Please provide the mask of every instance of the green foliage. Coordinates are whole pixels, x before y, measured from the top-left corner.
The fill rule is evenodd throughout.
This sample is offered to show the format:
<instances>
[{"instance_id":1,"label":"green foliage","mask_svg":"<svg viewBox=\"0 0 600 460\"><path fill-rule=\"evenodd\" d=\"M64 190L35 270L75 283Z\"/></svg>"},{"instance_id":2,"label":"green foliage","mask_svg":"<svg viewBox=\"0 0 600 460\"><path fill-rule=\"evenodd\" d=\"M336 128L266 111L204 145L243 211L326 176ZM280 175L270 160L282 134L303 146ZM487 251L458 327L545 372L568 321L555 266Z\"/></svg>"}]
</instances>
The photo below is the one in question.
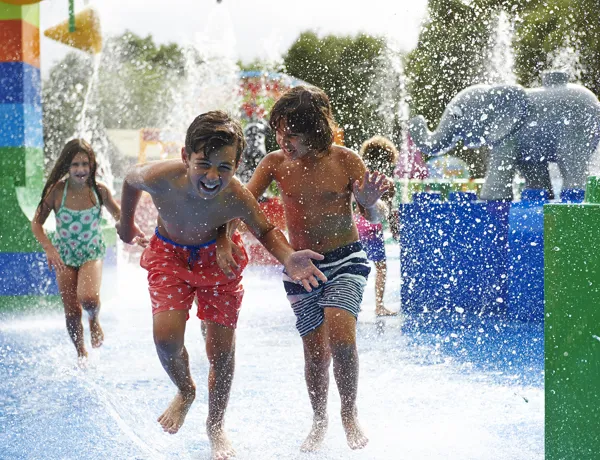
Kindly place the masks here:
<instances>
[{"instance_id":1,"label":"green foliage","mask_svg":"<svg viewBox=\"0 0 600 460\"><path fill-rule=\"evenodd\" d=\"M491 14L476 4L468 5L460 0L430 0L427 19L420 34L418 45L407 57L406 72L409 82L410 103L411 113L423 115L433 127L437 124L446 105L459 91L475 83L481 83L484 77L491 30Z\"/></svg>"},{"instance_id":2,"label":"green foliage","mask_svg":"<svg viewBox=\"0 0 600 460\"><path fill-rule=\"evenodd\" d=\"M399 56L389 56L383 39L362 34L354 37L340 37L331 35L321 38L312 32L304 32L289 49L284 59L286 73L323 89L330 97L336 121L344 130L345 142L347 146L357 149L364 140L376 134L380 134L393 137L397 121L394 117L398 110L390 110L394 119L387 119L381 109L383 102L380 98L378 88L383 78L394 83L400 84L399 76L392 73L384 74L389 65L388 59L399 59ZM389 105L397 106L400 101L400 92L391 90L391 99L384 102Z\"/></svg>"},{"instance_id":3,"label":"green foliage","mask_svg":"<svg viewBox=\"0 0 600 460\"><path fill-rule=\"evenodd\" d=\"M97 86L89 93L87 110L106 128L136 129L159 126L168 111L173 110L171 88L184 73L185 59L182 49L176 44L156 45L151 35L143 38L128 31L121 35L107 40L98 65ZM67 140L75 134L77 123L82 112L86 95L92 81L96 57L73 51L53 66L48 77L44 82L42 95L44 116L45 158L54 158Z\"/></svg>"}]
</instances>

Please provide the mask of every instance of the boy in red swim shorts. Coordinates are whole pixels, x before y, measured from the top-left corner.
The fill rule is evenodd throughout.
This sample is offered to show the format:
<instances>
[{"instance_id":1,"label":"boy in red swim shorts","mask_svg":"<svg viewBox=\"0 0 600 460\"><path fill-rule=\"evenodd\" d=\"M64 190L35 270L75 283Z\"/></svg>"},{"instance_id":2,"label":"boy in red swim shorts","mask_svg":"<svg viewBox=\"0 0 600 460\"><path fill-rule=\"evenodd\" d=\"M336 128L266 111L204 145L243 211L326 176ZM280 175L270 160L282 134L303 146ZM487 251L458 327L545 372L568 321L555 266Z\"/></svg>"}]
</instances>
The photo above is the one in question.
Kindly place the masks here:
<instances>
[{"instance_id":1,"label":"boy in red swim shorts","mask_svg":"<svg viewBox=\"0 0 600 460\"><path fill-rule=\"evenodd\" d=\"M224 431L224 418L234 372L235 328L242 298L241 271L247 264L247 258L239 235L234 235L233 244L238 247L232 252L224 232L225 223L240 218L260 241L285 267L288 274L308 291L319 285L317 278L325 281L326 277L313 265L311 259L322 260L322 256L311 250L294 251L281 232L269 224L253 196L234 175L245 143L240 125L223 112L213 111L198 116L189 127L180 160L167 160L138 165L126 176L122 190L121 219L117 224L117 232L126 244L144 235L134 221L134 213L143 190L149 193L158 211L157 228L141 258L141 266L147 270L150 295L152 300L154 341L161 364L178 389L178 393L158 421L166 432L177 433L195 397L195 385L190 373L188 356L184 341L185 327L194 298L198 298L197 316L206 324L206 349L210 367L208 381L209 403L206 426L214 458L228 458L235 453Z\"/></svg>"}]
</instances>

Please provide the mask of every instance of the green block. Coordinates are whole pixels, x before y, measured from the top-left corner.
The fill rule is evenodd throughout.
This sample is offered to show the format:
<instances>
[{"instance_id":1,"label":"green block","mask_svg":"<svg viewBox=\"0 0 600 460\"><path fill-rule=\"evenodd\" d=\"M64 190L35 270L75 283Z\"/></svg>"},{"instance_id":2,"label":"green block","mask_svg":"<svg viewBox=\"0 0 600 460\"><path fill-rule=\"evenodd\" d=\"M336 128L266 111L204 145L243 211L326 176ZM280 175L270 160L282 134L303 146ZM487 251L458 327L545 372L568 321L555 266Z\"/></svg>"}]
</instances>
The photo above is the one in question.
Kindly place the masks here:
<instances>
[{"instance_id":1,"label":"green block","mask_svg":"<svg viewBox=\"0 0 600 460\"><path fill-rule=\"evenodd\" d=\"M0 147L0 177L12 177L16 185L20 187L25 186L30 178L37 179L36 185L38 185L43 175L44 166L43 159L43 150L38 148L24 147Z\"/></svg>"},{"instance_id":2,"label":"green block","mask_svg":"<svg viewBox=\"0 0 600 460\"><path fill-rule=\"evenodd\" d=\"M17 198L16 189L13 179L9 177L4 177L0 176L0 214L2 217L0 220L0 252L41 252L42 248L33 235L29 218L25 215Z\"/></svg>"},{"instance_id":3,"label":"green block","mask_svg":"<svg viewBox=\"0 0 600 460\"><path fill-rule=\"evenodd\" d=\"M584 460L595 460L600 458L600 437L598 433L598 423L600 413L600 205L592 204L549 204L544 207L545 231L545 452L547 460L571 459Z\"/></svg>"},{"instance_id":4,"label":"green block","mask_svg":"<svg viewBox=\"0 0 600 460\"><path fill-rule=\"evenodd\" d=\"M18 313L25 311L35 311L39 310L45 312L49 310L62 309L63 305L60 296L35 296L29 295L27 296L0 296L0 311L4 317L4 314L13 312Z\"/></svg>"},{"instance_id":5,"label":"green block","mask_svg":"<svg viewBox=\"0 0 600 460\"><path fill-rule=\"evenodd\" d=\"M19 6L6 3L0 1L0 20L23 20L36 27L39 28L40 24L40 7L39 3L35 4Z\"/></svg>"}]
</instances>

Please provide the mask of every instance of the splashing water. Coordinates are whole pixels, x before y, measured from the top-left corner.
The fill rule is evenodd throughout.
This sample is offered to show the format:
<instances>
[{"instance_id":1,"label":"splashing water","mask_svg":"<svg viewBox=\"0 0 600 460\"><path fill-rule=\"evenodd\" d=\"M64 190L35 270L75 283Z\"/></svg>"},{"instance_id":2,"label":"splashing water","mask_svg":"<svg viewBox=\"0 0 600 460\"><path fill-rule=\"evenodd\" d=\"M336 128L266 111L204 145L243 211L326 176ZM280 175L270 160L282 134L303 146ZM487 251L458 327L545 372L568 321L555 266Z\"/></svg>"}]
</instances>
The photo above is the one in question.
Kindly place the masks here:
<instances>
[{"instance_id":1,"label":"splashing water","mask_svg":"<svg viewBox=\"0 0 600 460\"><path fill-rule=\"evenodd\" d=\"M496 26L494 35L492 34L490 45L490 54L485 72L484 83L491 84L516 84L516 78L514 68L514 53L512 43L514 35L514 25L509 16L505 11L501 10L497 15L495 22Z\"/></svg>"}]
</instances>

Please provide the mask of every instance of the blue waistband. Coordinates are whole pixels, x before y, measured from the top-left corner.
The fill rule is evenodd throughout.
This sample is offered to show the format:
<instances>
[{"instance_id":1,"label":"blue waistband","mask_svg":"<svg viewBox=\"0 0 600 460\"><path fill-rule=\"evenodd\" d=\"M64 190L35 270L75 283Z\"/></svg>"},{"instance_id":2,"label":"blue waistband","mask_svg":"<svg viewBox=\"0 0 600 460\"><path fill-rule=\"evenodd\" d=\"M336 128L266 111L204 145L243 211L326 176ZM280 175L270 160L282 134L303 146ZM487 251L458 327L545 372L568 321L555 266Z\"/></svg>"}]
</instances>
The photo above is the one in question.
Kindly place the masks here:
<instances>
[{"instance_id":1,"label":"blue waistband","mask_svg":"<svg viewBox=\"0 0 600 460\"><path fill-rule=\"evenodd\" d=\"M215 243L217 239L198 245L184 245L174 242L160 234L157 226L155 229L155 234L157 238L166 243L172 244L174 246L190 251L188 258L188 264L191 269L194 264L198 259L200 250L209 246Z\"/></svg>"},{"instance_id":2,"label":"blue waistband","mask_svg":"<svg viewBox=\"0 0 600 460\"><path fill-rule=\"evenodd\" d=\"M156 237L164 242L174 245L174 246L189 250L196 250L207 247L215 243L216 243L216 239L210 241L199 245L183 245L175 242L165 237L159 233L158 227L155 227L155 233Z\"/></svg>"}]
</instances>

